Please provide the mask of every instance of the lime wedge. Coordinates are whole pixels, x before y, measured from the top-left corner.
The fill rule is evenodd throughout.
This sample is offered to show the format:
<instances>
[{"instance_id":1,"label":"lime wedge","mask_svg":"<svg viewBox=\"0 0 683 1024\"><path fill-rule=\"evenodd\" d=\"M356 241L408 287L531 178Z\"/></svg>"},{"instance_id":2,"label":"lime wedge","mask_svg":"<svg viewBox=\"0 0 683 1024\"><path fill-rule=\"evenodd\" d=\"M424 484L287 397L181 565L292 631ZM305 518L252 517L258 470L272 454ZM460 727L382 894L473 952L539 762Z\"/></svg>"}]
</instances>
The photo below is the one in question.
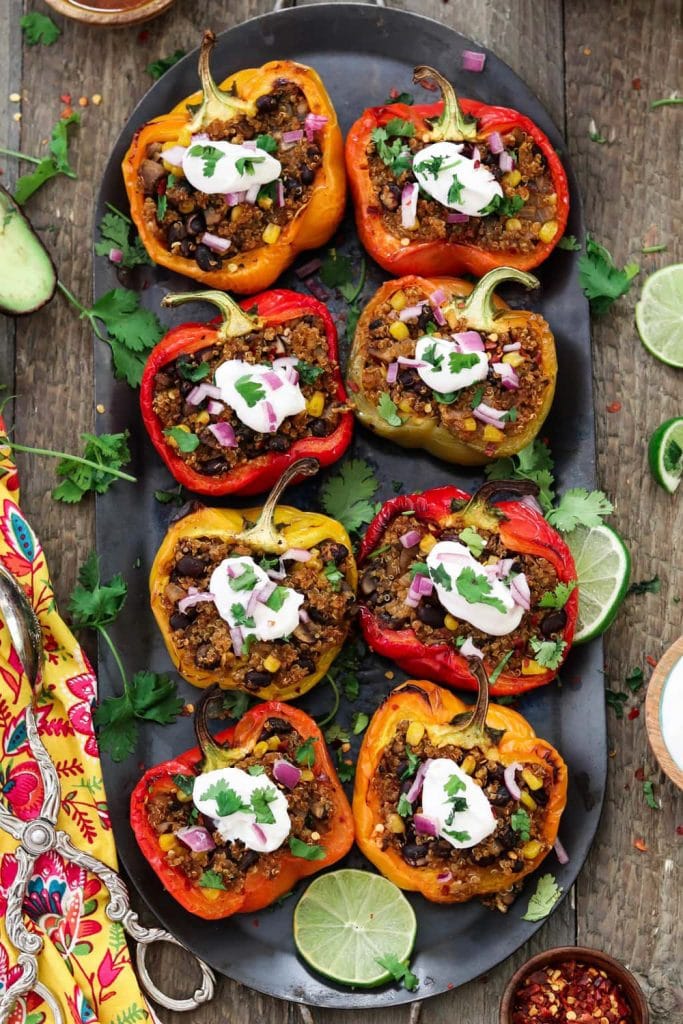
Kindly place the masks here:
<instances>
[{"instance_id":1,"label":"lime wedge","mask_svg":"<svg viewBox=\"0 0 683 1024\"><path fill-rule=\"evenodd\" d=\"M655 479L664 489L673 494L678 488L683 472L683 417L677 417L666 421L657 428L650 438L648 449L649 465Z\"/></svg>"},{"instance_id":2,"label":"lime wedge","mask_svg":"<svg viewBox=\"0 0 683 1024\"><path fill-rule=\"evenodd\" d=\"M607 629L614 619L627 591L630 575L630 555L619 535L608 526L602 524L595 527L578 526L564 537L572 553L577 571L579 598L579 613L574 643L582 643L600 635Z\"/></svg>"},{"instance_id":3,"label":"lime wedge","mask_svg":"<svg viewBox=\"0 0 683 1024\"><path fill-rule=\"evenodd\" d=\"M416 918L412 907L397 886L381 876L355 869L341 869L318 877L309 886L296 907L293 918L294 940L299 953L312 968L339 983L355 987L373 987L391 980L392 975L378 964L376 958L394 954L401 962L411 954L416 934Z\"/></svg>"},{"instance_id":4,"label":"lime wedge","mask_svg":"<svg viewBox=\"0 0 683 1024\"><path fill-rule=\"evenodd\" d=\"M674 367L683 368L683 264L675 264L660 269L646 279L640 298L635 308L636 325L643 345L659 360Z\"/></svg>"}]
</instances>

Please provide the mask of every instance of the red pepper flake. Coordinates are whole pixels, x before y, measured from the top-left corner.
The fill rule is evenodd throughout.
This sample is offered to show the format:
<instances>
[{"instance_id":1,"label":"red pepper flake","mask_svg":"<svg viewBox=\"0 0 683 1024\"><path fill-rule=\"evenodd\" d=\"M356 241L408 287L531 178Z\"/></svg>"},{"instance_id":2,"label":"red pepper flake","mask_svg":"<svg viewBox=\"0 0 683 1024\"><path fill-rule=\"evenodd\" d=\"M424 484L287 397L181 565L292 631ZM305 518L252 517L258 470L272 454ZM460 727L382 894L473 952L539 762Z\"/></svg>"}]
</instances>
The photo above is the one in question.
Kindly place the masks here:
<instances>
[{"instance_id":1,"label":"red pepper flake","mask_svg":"<svg viewBox=\"0 0 683 1024\"><path fill-rule=\"evenodd\" d=\"M633 720L637 719L640 715L640 710L637 708L632 708L629 712L627 716L629 720Z\"/></svg>"},{"instance_id":2,"label":"red pepper flake","mask_svg":"<svg viewBox=\"0 0 683 1024\"><path fill-rule=\"evenodd\" d=\"M610 413L616 413L622 410L622 406L620 402L617 401L607 405L606 410Z\"/></svg>"},{"instance_id":3,"label":"red pepper flake","mask_svg":"<svg viewBox=\"0 0 683 1024\"><path fill-rule=\"evenodd\" d=\"M67 105L71 104L71 100L72 100L71 94L67 93L65 93L59 96L61 102Z\"/></svg>"},{"instance_id":4,"label":"red pepper flake","mask_svg":"<svg viewBox=\"0 0 683 1024\"><path fill-rule=\"evenodd\" d=\"M683 825L678 825L676 829L677 835L683 836Z\"/></svg>"},{"instance_id":5,"label":"red pepper flake","mask_svg":"<svg viewBox=\"0 0 683 1024\"><path fill-rule=\"evenodd\" d=\"M150 35L150 30L144 29L138 32L137 39L138 43L144 45L149 41Z\"/></svg>"},{"instance_id":6,"label":"red pepper flake","mask_svg":"<svg viewBox=\"0 0 683 1024\"><path fill-rule=\"evenodd\" d=\"M634 773L635 778L639 781L645 781L645 772L642 766L637 769Z\"/></svg>"},{"instance_id":7,"label":"red pepper flake","mask_svg":"<svg viewBox=\"0 0 683 1024\"><path fill-rule=\"evenodd\" d=\"M646 657L646 661L649 666L654 668L657 666L657 662L655 658L649 655L647 656Z\"/></svg>"},{"instance_id":8,"label":"red pepper flake","mask_svg":"<svg viewBox=\"0 0 683 1024\"><path fill-rule=\"evenodd\" d=\"M594 966L571 960L549 965L528 975L514 994L511 1024L545 1024L549 1022L569 1022L599 1024L634 1024L634 1015L621 986L610 978L606 972Z\"/></svg>"},{"instance_id":9,"label":"red pepper flake","mask_svg":"<svg viewBox=\"0 0 683 1024\"><path fill-rule=\"evenodd\" d=\"M637 91L640 91L641 87L641 80L639 77L635 77L637 78L632 79L632 88Z\"/></svg>"},{"instance_id":10,"label":"red pepper flake","mask_svg":"<svg viewBox=\"0 0 683 1024\"><path fill-rule=\"evenodd\" d=\"M637 838L633 843L634 848L643 853L648 851L648 846L643 838Z\"/></svg>"}]
</instances>

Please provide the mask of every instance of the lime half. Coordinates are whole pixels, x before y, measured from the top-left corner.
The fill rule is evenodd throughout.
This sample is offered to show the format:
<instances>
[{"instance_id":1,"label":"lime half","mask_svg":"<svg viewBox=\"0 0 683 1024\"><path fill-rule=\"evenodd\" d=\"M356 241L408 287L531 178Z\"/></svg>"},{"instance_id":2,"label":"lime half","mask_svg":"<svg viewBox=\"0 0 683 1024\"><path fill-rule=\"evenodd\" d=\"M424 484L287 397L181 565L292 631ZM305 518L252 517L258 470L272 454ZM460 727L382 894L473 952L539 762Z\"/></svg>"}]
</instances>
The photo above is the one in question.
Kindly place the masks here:
<instances>
[{"instance_id":1,"label":"lime half","mask_svg":"<svg viewBox=\"0 0 683 1024\"><path fill-rule=\"evenodd\" d=\"M660 269L646 279L640 298L635 308L636 325L643 345L657 358L663 362L674 367L683 368L683 264L675 264Z\"/></svg>"},{"instance_id":2,"label":"lime half","mask_svg":"<svg viewBox=\"0 0 683 1024\"><path fill-rule=\"evenodd\" d=\"M683 472L683 417L676 417L664 422L651 436L648 448L649 465L655 479L664 489L673 494L678 488Z\"/></svg>"},{"instance_id":3,"label":"lime half","mask_svg":"<svg viewBox=\"0 0 683 1024\"><path fill-rule=\"evenodd\" d=\"M619 535L608 526L602 524L593 528L578 526L564 537L572 553L577 571L579 598L579 613L574 642L581 643L600 635L607 629L614 619L627 591L630 575L630 555Z\"/></svg>"},{"instance_id":4,"label":"lime half","mask_svg":"<svg viewBox=\"0 0 683 1024\"><path fill-rule=\"evenodd\" d=\"M412 907L397 886L381 876L355 869L342 869L318 877L309 886L296 907L293 918L294 940L299 953L312 968L339 983L351 986L372 987L391 980L392 975L378 964L376 958L394 954L400 962L410 956L416 936L416 918Z\"/></svg>"}]
</instances>

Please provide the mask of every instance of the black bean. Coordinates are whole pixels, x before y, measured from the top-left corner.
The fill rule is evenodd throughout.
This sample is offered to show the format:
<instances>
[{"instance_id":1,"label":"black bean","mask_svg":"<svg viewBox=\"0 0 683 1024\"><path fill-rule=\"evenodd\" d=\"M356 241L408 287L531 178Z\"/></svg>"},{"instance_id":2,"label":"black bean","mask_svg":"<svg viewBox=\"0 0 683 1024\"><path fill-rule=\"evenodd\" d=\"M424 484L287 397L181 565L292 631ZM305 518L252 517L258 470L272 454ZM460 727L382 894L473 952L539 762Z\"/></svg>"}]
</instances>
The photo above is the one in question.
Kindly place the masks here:
<instances>
[{"instance_id":1,"label":"black bean","mask_svg":"<svg viewBox=\"0 0 683 1024\"><path fill-rule=\"evenodd\" d=\"M180 253L185 258L192 258L196 248L194 241L189 238L184 238L180 244Z\"/></svg>"},{"instance_id":2,"label":"black bean","mask_svg":"<svg viewBox=\"0 0 683 1024\"><path fill-rule=\"evenodd\" d=\"M383 186L380 193L380 201L385 208L391 211L397 210L401 202L401 189L396 185L392 183L388 183Z\"/></svg>"},{"instance_id":3,"label":"black bean","mask_svg":"<svg viewBox=\"0 0 683 1024\"><path fill-rule=\"evenodd\" d=\"M293 728L289 722L282 718L276 717L269 717L263 725L262 733L266 732L271 734L278 733L287 733L293 731Z\"/></svg>"},{"instance_id":4,"label":"black bean","mask_svg":"<svg viewBox=\"0 0 683 1024\"><path fill-rule=\"evenodd\" d=\"M446 612L442 607L431 606L421 602L417 608L417 615L421 622L434 628L441 628L444 624Z\"/></svg>"},{"instance_id":5,"label":"black bean","mask_svg":"<svg viewBox=\"0 0 683 1024\"><path fill-rule=\"evenodd\" d=\"M315 171L311 168L305 165L300 169L300 176L301 180L304 185L308 185L312 184L315 179Z\"/></svg>"},{"instance_id":6,"label":"black bean","mask_svg":"<svg viewBox=\"0 0 683 1024\"><path fill-rule=\"evenodd\" d=\"M370 330L374 330L379 328L383 326L384 322L383 318L377 318L370 322L369 327Z\"/></svg>"},{"instance_id":7,"label":"black bean","mask_svg":"<svg viewBox=\"0 0 683 1024\"><path fill-rule=\"evenodd\" d=\"M198 666L209 669L218 667L220 663L220 653L208 643L204 643L198 647L195 656L195 662Z\"/></svg>"},{"instance_id":8,"label":"black bean","mask_svg":"<svg viewBox=\"0 0 683 1024\"><path fill-rule=\"evenodd\" d=\"M183 555L176 564L175 568L179 575L184 576L188 576L192 578L199 578L204 574L206 567L203 561L191 555Z\"/></svg>"},{"instance_id":9,"label":"black bean","mask_svg":"<svg viewBox=\"0 0 683 1024\"><path fill-rule=\"evenodd\" d=\"M404 860L410 865L419 866L427 862L426 852L424 846L416 843L406 843L402 848L402 855Z\"/></svg>"},{"instance_id":10,"label":"black bean","mask_svg":"<svg viewBox=\"0 0 683 1024\"><path fill-rule=\"evenodd\" d=\"M368 596L376 591L379 584L379 577L371 570L367 570L361 579L360 586L360 590L363 595Z\"/></svg>"},{"instance_id":11,"label":"black bean","mask_svg":"<svg viewBox=\"0 0 683 1024\"><path fill-rule=\"evenodd\" d=\"M167 230L167 240L169 245L183 240L186 236L186 229L181 221L174 221Z\"/></svg>"},{"instance_id":12,"label":"black bean","mask_svg":"<svg viewBox=\"0 0 683 1024\"><path fill-rule=\"evenodd\" d=\"M315 664L313 660L310 656L306 655L300 654L298 658L298 664L300 668L308 674L312 673L315 668Z\"/></svg>"},{"instance_id":13,"label":"black bean","mask_svg":"<svg viewBox=\"0 0 683 1024\"><path fill-rule=\"evenodd\" d=\"M184 613L176 612L171 615L169 622L170 626L173 630L186 629L191 623L189 618Z\"/></svg>"},{"instance_id":14,"label":"black bean","mask_svg":"<svg viewBox=\"0 0 683 1024\"><path fill-rule=\"evenodd\" d=\"M205 474L210 476L219 475L227 472L229 467L227 463L223 457L217 457L201 463L199 469Z\"/></svg>"},{"instance_id":15,"label":"black bean","mask_svg":"<svg viewBox=\"0 0 683 1024\"><path fill-rule=\"evenodd\" d=\"M391 630L398 630L404 628L409 621L408 616L401 617L397 616L393 616L389 613L385 612L380 612L378 616L380 622L382 626Z\"/></svg>"},{"instance_id":16,"label":"black bean","mask_svg":"<svg viewBox=\"0 0 683 1024\"><path fill-rule=\"evenodd\" d=\"M258 853L252 849L247 849L239 860L238 865L241 871L245 871L255 863L258 859Z\"/></svg>"},{"instance_id":17,"label":"black bean","mask_svg":"<svg viewBox=\"0 0 683 1024\"><path fill-rule=\"evenodd\" d=\"M303 188L300 182L292 176L284 176L282 180L285 193L295 199L300 197L303 192Z\"/></svg>"},{"instance_id":18,"label":"black bean","mask_svg":"<svg viewBox=\"0 0 683 1024\"><path fill-rule=\"evenodd\" d=\"M436 325L430 306L424 306L419 316L417 323L420 330L426 331L428 325L431 324Z\"/></svg>"},{"instance_id":19,"label":"black bean","mask_svg":"<svg viewBox=\"0 0 683 1024\"><path fill-rule=\"evenodd\" d=\"M398 380L402 387L422 397L428 397L430 393L430 389L420 377L416 370L412 368L408 368L407 370L403 370L398 376Z\"/></svg>"},{"instance_id":20,"label":"black bean","mask_svg":"<svg viewBox=\"0 0 683 1024\"><path fill-rule=\"evenodd\" d=\"M326 420L322 418L314 418L310 424L310 429L313 436L320 437L326 436L330 431L331 424Z\"/></svg>"},{"instance_id":21,"label":"black bean","mask_svg":"<svg viewBox=\"0 0 683 1024\"><path fill-rule=\"evenodd\" d=\"M268 686L271 680L271 674L266 671L250 670L245 675L245 685L251 689L256 689Z\"/></svg>"},{"instance_id":22,"label":"black bean","mask_svg":"<svg viewBox=\"0 0 683 1024\"><path fill-rule=\"evenodd\" d=\"M317 624L325 624L328 620L327 615L322 611L314 606L310 606L308 609L308 613L311 620Z\"/></svg>"},{"instance_id":23,"label":"black bean","mask_svg":"<svg viewBox=\"0 0 683 1024\"><path fill-rule=\"evenodd\" d=\"M216 349L210 346L209 346L194 353L194 359L199 363L205 361L209 361L217 355Z\"/></svg>"},{"instance_id":24,"label":"black bean","mask_svg":"<svg viewBox=\"0 0 683 1024\"><path fill-rule=\"evenodd\" d=\"M519 834L515 832L509 824L503 827L500 832L496 833L496 838L503 848L503 849L508 850L515 848L519 844L520 840Z\"/></svg>"},{"instance_id":25,"label":"black bean","mask_svg":"<svg viewBox=\"0 0 683 1024\"><path fill-rule=\"evenodd\" d=\"M499 786L495 795L493 796L489 796L489 800L492 805L501 807L506 805L510 801L511 797L509 792L505 786Z\"/></svg>"},{"instance_id":26,"label":"black bean","mask_svg":"<svg viewBox=\"0 0 683 1024\"><path fill-rule=\"evenodd\" d=\"M321 155L321 151L317 144L313 143L307 147L307 155L310 160L317 161L319 160Z\"/></svg>"},{"instance_id":27,"label":"black bean","mask_svg":"<svg viewBox=\"0 0 683 1024\"><path fill-rule=\"evenodd\" d=\"M540 624L541 633L546 637L550 637L554 633L563 630L567 621L567 615L565 609L555 609L544 616Z\"/></svg>"},{"instance_id":28,"label":"black bean","mask_svg":"<svg viewBox=\"0 0 683 1024\"><path fill-rule=\"evenodd\" d=\"M265 94L257 98L255 102L256 108L260 113L276 111L278 104L277 96L271 93L269 94Z\"/></svg>"},{"instance_id":29,"label":"black bean","mask_svg":"<svg viewBox=\"0 0 683 1024\"><path fill-rule=\"evenodd\" d=\"M546 789L541 788L532 792L532 796L534 800L538 805L543 806L547 805L548 799L548 795L545 790Z\"/></svg>"},{"instance_id":30,"label":"black bean","mask_svg":"<svg viewBox=\"0 0 683 1024\"><path fill-rule=\"evenodd\" d=\"M206 245L198 244L195 254L195 259L200 269L207 272L221 268L221 258L214 254Z\"/></svg>"},{"instance_id":31,"label":"black bean","mask_svg":"<svg viewBox=\"0 0 683 1024\"><path fill-rule=\"evenodd\" d=\"M189 215L185 221L185 226L187 233L193 236L203 234L206 228L206 223L203 211L199 210Z\"/></svg>"},{"instance_id":32,"label":"black bean","mask_svg":"<svg viewBox=\"0 0 683 1024\"><path fill-rule=\"evenodd\" d=\"M272 451L281 453L289 450L291 443L291 441L286 435L274 434L268 437L267 445L268 449Z\"/></svg>"},{"instance_id":33,"label":"black bean","mask_svg":"<svg viewBox=\"0 0 683 1024\"><path fill-rule=\"evenodd\" d=\"M349 554L348 548L344 545L339 543L333 543L330 547L330 554L336 565L340 565Z\"/></svg>"},{"instance_id":34,"label":"black bean","mask_svg":"<svg viewBox=\"0 0 683 1024\"><path fill-rule=\"evenodd\" d=\"M519 859L511 863L511 869L514 873L518 873L523 870L524 866L523 862Z\"/></svg>"}]
</instances>

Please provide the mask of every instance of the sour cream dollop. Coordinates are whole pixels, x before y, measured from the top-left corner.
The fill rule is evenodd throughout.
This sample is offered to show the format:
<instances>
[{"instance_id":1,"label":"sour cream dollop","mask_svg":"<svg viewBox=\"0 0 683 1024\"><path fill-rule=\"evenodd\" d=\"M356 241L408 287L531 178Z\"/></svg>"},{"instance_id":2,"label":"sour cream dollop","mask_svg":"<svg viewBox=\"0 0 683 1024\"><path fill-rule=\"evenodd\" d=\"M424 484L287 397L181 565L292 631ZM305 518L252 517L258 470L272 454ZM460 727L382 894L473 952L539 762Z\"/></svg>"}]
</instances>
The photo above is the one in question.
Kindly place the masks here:
<instances>
[{"instance_id":1,"label":"sour cream dollop","mask_svg":"<svg viewBox=\"0 0 683 1024\"><path fill-rule=\"evenodd\" d=\"M260 852L272 852L281 846L291 831L291 824L286 796L265 774L252 776L242 769L233 767L205 772L196 780L193 791L193 802L198 811L213 820L217 829L225 841L241 840L248 849ZM228 815L220 816L218 799L232 797L228 790L237 796L246 809L239 809ZM254 806L261 807L265 804L275 821L269 823L262 821L257 824ZM267 799L257 799L255 806L252 801L256 790L266 791Z\"/></svg>"},{"instance_id":2,"label":"sour cream dollop","mask_svg":"<svg viewBox=\"0 0 683 1024\"><path fill-rule=\"evenodd\" d=\"M457 542L443 541L437 543L429 553L426 559L439 601L454 617L465 621L486 633L496 636L509 634L518 626L524 614L524 609L515 603L509 588L504 581L497 578L494 566L485 566L476 561L467 547ZM472 596L478 593L487 600L468 600L464 593ZM488 602L495 601L502 604L504 611Z\"/></svg>"},{"instance_id":3,"label":"sour cream dollop","mask_svg":"<svg viewBox=\"0 0 683 1024\"><path fill-rule=\"evenodd\" d=\"M487 378L489 364L488 357L482 352L461 353L455 342L441 337L425 335L417 340L415 358L426 364L417 368L418 375L431 389L443 394L455 392Z\"/></svg>"},{"instance_id":4,"label":"sour cream dollop","mask_svg":"<svg viewBox=\"0 0 683 1024\"><path fill-rule=\"evenodd\" d=\"M502 198L503 190L489 169L481 163L463 155L461 144L446 141L428 145L414 157L413 171L421 188L443 206L473 217L480 217L484 208L497 196Z\"/></svg>"},{"instance_id":5,"label":"sour cream dollop","mask_svg":"<svg viewBox=\"0 0 683 1024\"><path fill-rule=\"evenodd\" d=\"M280 176L282 168L280 162L273 156L258 148L251 148L220 140L196 141L188 147L182 159L182 169L187 180L194 188L208 194L246 191L252 186L269 184Z\"/></svg>"},{"instance_id":6,"label":"sour cream dollop","mask_svg":"<svg viewBox=\"0 0 683 1024\"><path fill-rule=\"evenodd\" d=\"M422 813L437 823L438 835L457 849L465 849L473 847L495 831L496 821L491 806L482 789L452 760L445 758L435 758L429 765L424 777L422 793ZM454 805L453 795L449 795L449 789L455 797L459 802ZM460 806L463 810L455 811L453 806ZM457 781L452 783L454 777Z\"/></svg>"},{"instance_id":7,"label":"sour cream dollop","mask_svg":"<svg viewBox=\"0 0 683 1024\"><path fill-rule=\"evenodd\" d=\"M221 391L221 399L232 408L242 423L259 433L275 432L286 418L304 411L307 405L298 382L294 383L290 372L286 366L253 364L237 359L224 361L215 369L215 384Z\"/></svg>"},{"instance_id":8,"label":"sour cream dollop","mask_svg":"<svg viewBox=\"0 0 683 1024\"><path fill-rule=\"evenodd\" d=\"M299 609L304 602L304 595L292 588L279 586L273 591L272 583L264 570L249 555L226 558L213 570L209 585L219 615L232 627L240 627L244 636L253 636L264 641L277 639L291 634L299 624ZM265 587L272 592L264 601L258 600L248 615L247 609L253 593ZM248 581L248 588L242 585ZM251 624L245 626L245 620Z\"/></svg>"}]
</instances>

